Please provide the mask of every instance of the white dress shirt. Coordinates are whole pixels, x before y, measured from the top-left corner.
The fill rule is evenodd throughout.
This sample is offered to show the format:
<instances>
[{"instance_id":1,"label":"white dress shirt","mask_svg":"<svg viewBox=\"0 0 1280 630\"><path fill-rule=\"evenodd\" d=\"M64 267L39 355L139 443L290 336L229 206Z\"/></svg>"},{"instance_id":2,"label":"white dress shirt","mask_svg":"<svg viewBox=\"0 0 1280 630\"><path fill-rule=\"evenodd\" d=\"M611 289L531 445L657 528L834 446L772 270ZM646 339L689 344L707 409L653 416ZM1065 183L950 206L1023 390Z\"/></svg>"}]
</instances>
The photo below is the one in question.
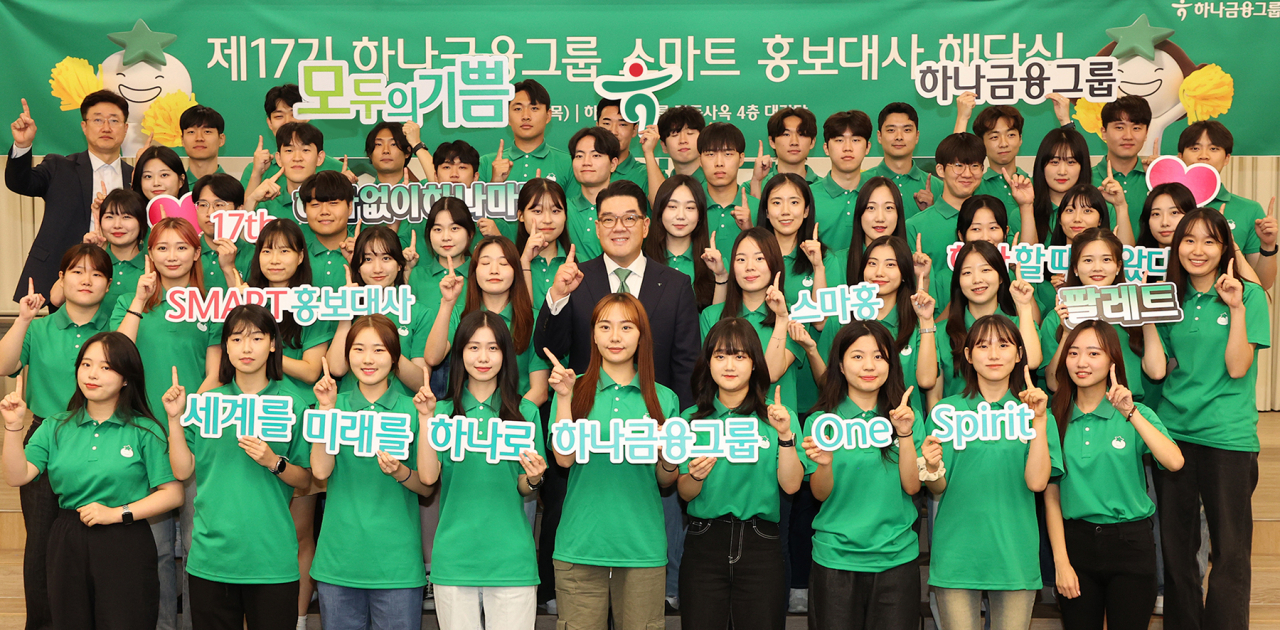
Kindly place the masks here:
<instances>
[{"instance_id":1,"label":"white dress shirt","mask_svg":"<svg viewBox=\"0 0 1280 630\"><path fill-rule=\"evenodd\" d=\"M103 161L91 152L89 154L93 179L91 192L93 197L102 192L104 182L107 192L124 187L122 168L122 160L118 157L110 164ZM32 150L31 146L24 148L19 148L15 146L11 152L11 158L17 158L25 155ZM96 229L95 217L91 216L90 232Z\"/></svg>"},{"instance_id":2,"label":"white dress shirt","mask_svg":"<svg viewBox=\"0 0 1280 630\"><path fill-rule=\"evenodd\" d=\"M615 271L620 268L624 268L631 272L627 279L627 286L631 295L638 297L647 265L647 257L641 253L630 265L624 267L620 265L607 255L603 256L607 276L610 286L611 292L618 293L620 288L620 281ZM549 289L546 301L549 305L549 309L552 315L558 315L567 303L569 296L564 297L557 301L552 301Z\"/></svg>"}]
</instances>

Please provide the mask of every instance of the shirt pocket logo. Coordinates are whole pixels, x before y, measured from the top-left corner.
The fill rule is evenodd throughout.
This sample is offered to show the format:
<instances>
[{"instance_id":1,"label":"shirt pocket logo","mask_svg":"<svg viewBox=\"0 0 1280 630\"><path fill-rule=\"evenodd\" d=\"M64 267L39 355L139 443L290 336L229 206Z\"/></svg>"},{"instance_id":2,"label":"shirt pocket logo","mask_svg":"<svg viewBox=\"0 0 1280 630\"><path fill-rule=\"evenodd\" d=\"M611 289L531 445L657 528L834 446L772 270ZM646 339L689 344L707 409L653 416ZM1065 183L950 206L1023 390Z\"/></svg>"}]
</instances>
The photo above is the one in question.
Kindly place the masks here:
<instances>
[{"instance_id":1,"label":"shirt pocket logo","mask_svg":"<svg viewBox=\"0 0 1280 630\"><path fill-rule=\"evenodd\" d=\"M129 445L125 445L120 451L121 456L125 458L132 458L134 454L133 448Z\"/></svg>"},{"instance_id":2,"label":"shirt pocket logo","mask_svg":"<svg viewBox=\"0 0 1280 630\"><path fill-rule=\"evenodd\" d=\"M900 354L905 357L911 355L913 351L911 347L908 345L901 350Z\"/></svg>"},{"instance_id":3,"label":"shirt pocket logo","mask_svg":"<svg viewBox=\"0 0 1280 630\"><path fill-rule=\"evenodd\" d=\"M196 325L197 329L201 331L202 332L207 332L208 330L208 325L204 322L198 322Z\"/></svg>"},{"instance_id":4,"label":"shirt pocket logo","mask_svg":"<svg viewBox=\"0 0 1280 630\"><path fill-rule=\"evenodd\" d=\"M1236 224L1234 220L1228 219L1229 229L1233 232L1236 228Z\"/></svg>"},{"instance_id":5,"label":"shirt pocket logo","mask_svg":"<svg viewBox=\"0 0 1280 630\"><path fill-rule=\"evenodd\" d=\"M1229 317L1226 313L1222 313L1216 320L1219 325L1225 326L1229 324Z\"/></svg>"},{"instance_id":6,"label":"shirt pocket logo","mask_svg":"<svg viewBox=\"0 0 1280 630\"><path fill-rule=\"evenodd\" d=\"M812 287L814 283L813 276L807 276L802 280L802 285L806 287Z\"/></svg>"},{"instance_id":7,"label":"shirt pocket logo","mask_svg":"<svg viewBox=\"0 0 1280 630\"><path fill-rule=\"evenodd\" d=\"M1122 436L1117 436L1112 440L1111 444L1115 449L1119 450L1123 450L1126 446L1126 442Z\"/></svg>"},{"instance_id":8,"label":"shirt pocket logo","mask_svg":"<svg viewBox=\"0 0 1280 630\"><path fill-rule=\"evenodd\" d=\"M399 335L406 338L409 334L409 330L405 327L402 326L397 329Z\"/></svg>"}]
</instances>

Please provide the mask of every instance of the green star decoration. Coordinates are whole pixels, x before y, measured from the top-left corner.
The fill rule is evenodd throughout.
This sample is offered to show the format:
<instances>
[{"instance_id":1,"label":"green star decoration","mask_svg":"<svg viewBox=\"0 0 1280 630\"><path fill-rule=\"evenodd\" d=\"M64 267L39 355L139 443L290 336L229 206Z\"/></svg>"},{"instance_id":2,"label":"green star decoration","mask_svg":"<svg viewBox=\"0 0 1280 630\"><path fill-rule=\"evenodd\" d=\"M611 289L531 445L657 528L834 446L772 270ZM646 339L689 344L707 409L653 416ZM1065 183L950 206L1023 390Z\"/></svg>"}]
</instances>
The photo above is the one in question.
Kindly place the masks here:
<instances>
[{"instance_id":1,"label":"green star decoration","mask_svg":"<svg viewBox=\"0 0 1280 630\"><path fill-rule=\"evenodd\" d=\"M139 19L135 24L132 31L111 33L107 36L112 42L124 48L123 64L127 67L145 61L155 66L164 66L166 62L164 48L172 44L178 38L175 34L155 32L150 29L143 20Z\"/></svg>"},{"instance_id":2,"label":"green star decoration","mask_svg":"<svg viewBox=\"0 0 1280 630\"><path fill-rule=\"evenodd\" d=\"M1149 60L1154 60L1155 54L1155 46L1171 37L1176 32L1172 29L1154 27L1150 25L1147 17L1144 13L1130 26L1107 29L1106 34L1117 43L1111 56L1121 59L1139 55Z\"/></svg>"}]
</instances>

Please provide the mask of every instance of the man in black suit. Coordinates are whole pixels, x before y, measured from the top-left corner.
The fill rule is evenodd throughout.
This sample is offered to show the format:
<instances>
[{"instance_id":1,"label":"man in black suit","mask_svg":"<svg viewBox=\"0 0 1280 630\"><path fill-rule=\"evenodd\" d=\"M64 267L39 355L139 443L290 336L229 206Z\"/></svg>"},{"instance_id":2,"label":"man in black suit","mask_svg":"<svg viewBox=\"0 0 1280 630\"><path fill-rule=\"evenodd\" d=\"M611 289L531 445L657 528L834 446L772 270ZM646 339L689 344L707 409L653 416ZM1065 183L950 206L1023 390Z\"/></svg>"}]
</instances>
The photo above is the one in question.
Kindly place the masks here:
<instances>
[{"instance_id":1,"label":"man in black suit","mask_svg":"<svg viewBox=\"0 0 1280 630\"><path fill-rule=\"evenodd\" d=\"M97 226L91 209L96 195L127 186L132 176L132 168L121 160L120 149L127 131L128 102L116 93L102 89L85 97L81 105L82 128L87 144L87 151L65 156L49 153L34 169L32 147L37 129L24 98L22 115L11 125L13 143L5 170L5 183L10 190L21 195L44 198L45 208L42 223L29 252L14 295L15 302L27 294L27 278L33 278L36 290L47 298L57 278L62 255L68 248L81 242L85 234Z\"/></svg>"},{"instance_id":2,"label":"man in black suit","mask_svg":"<svg viewBox=\"0 0 1280 630\"><path fill-rule=\"evenodd\" d=\"M701 346L698 313L691 282L685 274L643 255L642 246L649 229L648 202L643 190L633 182L622 179L609 185L597 198L596 232L604 254L599 257L577 265L571 257L558 270L538 319L533 340L537 349L548 348L559 357L568 354L568 366L580 375L587 369L591 355L591 317L597 302L612 292L628 292L636 296L645 308L653 338L655 380L678 395L682 409L692 405L691 377Z\"/></svg>"}]
</instances>

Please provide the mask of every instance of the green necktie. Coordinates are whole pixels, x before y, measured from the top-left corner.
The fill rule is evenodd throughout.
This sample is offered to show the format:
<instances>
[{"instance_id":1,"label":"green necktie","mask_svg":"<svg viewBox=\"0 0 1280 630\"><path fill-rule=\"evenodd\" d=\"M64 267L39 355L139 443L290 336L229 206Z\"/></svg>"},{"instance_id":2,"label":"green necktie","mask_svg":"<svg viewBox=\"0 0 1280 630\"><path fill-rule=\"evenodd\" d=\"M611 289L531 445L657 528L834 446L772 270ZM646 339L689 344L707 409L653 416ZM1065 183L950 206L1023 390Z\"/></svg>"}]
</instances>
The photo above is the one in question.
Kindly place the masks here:
<instances>
[{"instance_id":1,"label":"green necktie","mask_svg":"<svg viewBox=\"0 0 1280 630\"><path fill-rule=\"evenodd\" d=\"M614 270L614 274L619 278L619 293L629 294L631 293L626 282L628 278L632 273L630 270L620 267Z\"/></svg>"}]
</instances>

